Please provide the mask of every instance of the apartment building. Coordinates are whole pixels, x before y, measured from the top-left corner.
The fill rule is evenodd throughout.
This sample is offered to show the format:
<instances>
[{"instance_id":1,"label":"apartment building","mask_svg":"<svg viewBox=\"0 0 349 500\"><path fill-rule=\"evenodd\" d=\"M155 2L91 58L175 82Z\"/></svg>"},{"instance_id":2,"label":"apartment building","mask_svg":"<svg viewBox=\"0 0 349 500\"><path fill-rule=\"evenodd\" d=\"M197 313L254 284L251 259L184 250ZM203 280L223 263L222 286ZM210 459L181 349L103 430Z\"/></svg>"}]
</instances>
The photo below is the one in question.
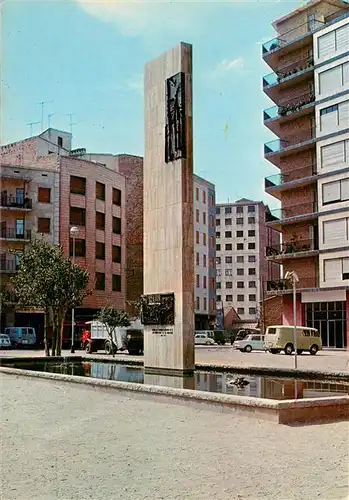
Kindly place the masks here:
<instances>
[{"instance_id":1,"label":"apartment building","mask_svg":"<svg viewBox=\"0 0 349 500\"><path fill-rule=\"evenodd\" d=\"M260 302L263 298L268 276L279 277L279 267L272 262L268 262L265 255L266 246L275 246L279 240L279 234L265 225L266 213L270 213L268 207L262 203L246 199L241 199L233 203L217 204L216 209L216 236L217 242L216 246L217 288L217 306L221 310L235 309L237 316L233 322L252 326L253 328L259 322L260 314Z\"/></svg>"},{"instance_id":2,"label":"apartment building","mask_svg":"<svg viewBox=\"0 0 349 500\"><path fill-rule=\"evenodd\" d=\"M195 269L195 330L207 329L215 323L216 317L216 274L215 263L216 255L215 204L215 186L206 180L194 174L194 184L193 188L194 198L194 247Z\"/></svg>"},{"instance_id":3,"label":"apartment building","mask_svg":"<svg viewBox=\"0 0 349 500\"><path fill-rule=\"evenodd\" d=\"M1 147L1 164L2 201L5 205L2 209L1 228L6 240L20 248L38 233L43 234L54 242L62 245L67 256L72 256L74 244L76 262L87 268L90 274L90 287L93 291L76 311L76 321L82 321L93 318L99 308L108 303L120 308L125 308L126 275L125 277L126 247L124 235L126 230L125 206L126 180L124 176L100 163L83 160L75 156L77 151L71 151L71 135L65 132L50 129L38 136ZM21 318L12 310L12 314L2 319L9 324L24 324L29 318ZM70 234L70 226L76 226L79 230L73 241ZM3 258L5 268L12 267L6 254ZM7 253L6 247L2 252Z\"/></svg>"},{"instance_id":4,"label":"apartment building","mask_svg":"<svg viewBox=\"0 0 349 500\"><path fill-rule=\"evenodd\" d=\"M277 36L262 46L263 59L273 71L263 78L263 90L277 105L264 111L264 124L279 138L266 144L264 148L265 156L280 172L265 179L265 190L281 201L281 208L267 215L267 224L281 233L282 241L281 245L267 248L268 260L281 264L284 276L287 271L295 271L298 276L297 291L297 324L319 328L324 346L343 349L349 345L349 102L349 6L347 2L314 0L273 23ZM268 281L268 293L283 295L283 324L293 324L291 283L284 279Z\"/></svg>"}]
</instances>

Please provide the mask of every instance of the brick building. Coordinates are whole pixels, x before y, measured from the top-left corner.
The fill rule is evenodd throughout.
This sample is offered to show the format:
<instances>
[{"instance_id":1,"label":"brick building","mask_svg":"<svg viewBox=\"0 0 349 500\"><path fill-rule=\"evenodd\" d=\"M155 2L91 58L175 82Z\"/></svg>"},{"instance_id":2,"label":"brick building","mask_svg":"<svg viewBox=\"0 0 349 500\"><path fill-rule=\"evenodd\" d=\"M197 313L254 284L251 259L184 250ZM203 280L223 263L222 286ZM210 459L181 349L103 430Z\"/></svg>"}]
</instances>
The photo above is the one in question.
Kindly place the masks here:
<instances>
[{"instance_id":1,"label":"brick building","mask_svg":"<svg viewBox=\"0 0 349 500\"><path fill-rule=\"evenodd\" d=\"M279 138L264 145L265 157L279 169L279 173L265 179L265 187L267 192L281 201L281 208L267 215L268 225L282 233L282 244L267 248L268 259L283 266L284 277L287 271L295 271L299 279L297 286L297 324L319 328L324 346L336 348L344 348L349 345L349 92L349 8L348 2L337 1L313 0L302 7L277 20L273 25L277 33L277 37L262 46L263 58L273 72L263 78L263 90L277 105L264 111L264 123ZM269 279L268 284L268 293L281 295L283 299L283 324L293 324L291 284L284 279L278 280Z\"/></svg>"}]
</instances>

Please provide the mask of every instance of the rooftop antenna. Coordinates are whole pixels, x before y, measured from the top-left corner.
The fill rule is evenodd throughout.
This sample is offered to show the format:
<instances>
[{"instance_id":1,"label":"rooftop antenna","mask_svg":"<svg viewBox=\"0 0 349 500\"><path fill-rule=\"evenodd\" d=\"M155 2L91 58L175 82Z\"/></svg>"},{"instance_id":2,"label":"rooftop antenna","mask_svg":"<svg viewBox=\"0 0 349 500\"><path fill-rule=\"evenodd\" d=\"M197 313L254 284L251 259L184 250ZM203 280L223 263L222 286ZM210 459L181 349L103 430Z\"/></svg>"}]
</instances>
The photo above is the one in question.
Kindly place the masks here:
<instances>
[{"instance_id":1,"label":"rooftop antenna","mask_svg":"<svg viewBox=\"0 0 349 500\"><path fill-rule=\"evenodd\" d=\"M33 130L33 125L38 124L41 122L39 121L35 122L31 122L27 123L27 126L30 126L30 136L32 136Z\"/></svg>"},{"instance_id":2,"label":"rooftop antenna","mask_svg":"<svg viewBox=\"0 0 349 500\"><path fill-rule=\"evenodd\" d=\"M74 113L69 113L65 115L70 117L69 126L70 128L70 132L72 136L73 125L77 124L77 122L72 123L72 117L76 114Z\"/></svg>"},{"instance_id":3,"label":"rooftop antenna","mask_svg":"<svg viewBox=\"0 0 349 500\"><path fill-rule=\"evenodd\" d=\"M48 103L52 103L54 101L52 100L48 101L42 101L38 103L41 107L41 129L43 132L44 124L44 105Z\"/></svg>"},{"instance_id":4,"label":"rooftop antenna","mask_svg":"<svg viewBox=\"0 0 349 500\"><path fill-rule=\"evenodd\" d=\"M55 113L52 113L48 114L48 128L52 127L51 126L51 118L54 114Z\"/></svg>"}]
</instances>

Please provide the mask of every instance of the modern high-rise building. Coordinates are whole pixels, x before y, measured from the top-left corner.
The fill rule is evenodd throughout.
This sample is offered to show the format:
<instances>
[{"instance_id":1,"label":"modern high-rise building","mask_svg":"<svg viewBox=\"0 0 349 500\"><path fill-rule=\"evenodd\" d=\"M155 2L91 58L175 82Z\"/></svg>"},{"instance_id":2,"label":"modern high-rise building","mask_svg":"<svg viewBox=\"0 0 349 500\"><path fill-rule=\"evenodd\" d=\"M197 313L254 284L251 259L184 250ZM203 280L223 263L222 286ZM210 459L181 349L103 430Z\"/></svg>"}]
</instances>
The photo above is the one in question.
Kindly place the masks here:
<instances>
[{"instance_id":1,"label":"modern high-rise building","mask_svg":"<svg viewBox=\"0 0 349 500\"><path fill-rule=\"evenodd\" d=\"M280 232L282 236L282 244L267 248L268 260L282 265L284 278L287 271L295 271L298 277L297 288L297 324L318 328L321 333L323 345L334 348L345 348L349 344L349 100L349 3L337 0L313 0L273 23L277 37L263 45L263 58L273 72L263 78L263 91L274 101L275 106L264 111L264 124L278 137L264 146L265 156L280 172L265 179L265 191L281 201L281 207L267 215L268 226ZM293 324L291 283L285 279L275 280L270 278L268 282L268 293L283 295L283 324Z\"/></svg>"},{"instance_id":2,"label":"modern high-rise building","mask_svg":"<svg viewBox=\"0 0 349 500\"><path fill-rule=\"evenodd\" d=\"M221 310L226 310L233 307L238 316L235 320L236 324L256 326L260 318L260 303L264 296L268 276L272 276L276 280L279 276L279 268L275 263L267 261L265 254L265 246L276 246L280 240L278 233L268 228L265 223L266 214L270 213L269 208L261 202L252 201L247 199L241 199L234 203L216 204L216 234L217 242L216 246L217 288L217 307Z\"/></svg>"}]
</instances>

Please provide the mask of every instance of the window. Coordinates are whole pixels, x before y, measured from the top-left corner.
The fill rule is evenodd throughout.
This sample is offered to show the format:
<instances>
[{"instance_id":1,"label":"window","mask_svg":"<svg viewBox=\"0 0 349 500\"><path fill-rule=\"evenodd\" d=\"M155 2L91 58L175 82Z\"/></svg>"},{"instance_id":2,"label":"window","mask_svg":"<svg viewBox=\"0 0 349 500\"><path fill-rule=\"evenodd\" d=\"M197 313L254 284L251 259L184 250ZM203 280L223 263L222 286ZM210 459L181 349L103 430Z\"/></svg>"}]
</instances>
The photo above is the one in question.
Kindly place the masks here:
<instances>
[{"instance_id":1,"label":"window","mask_svg":"<svg viewBox=\"0 0 349 500\"><path fill-rule=\"evenodd\" d=\"M209 217L209 222L210 228L214 228L214 217L215 216L211 215Z\"/></svg>"},{"instance_id":2,"label":"window","mask_svg":"<svg viewBox=\"0 0 349 500\"><path fill-rule=\"evenodd\" d=\"M200 310L200 297L196 297L196 309L199 310Z\"/></svg>"},{"instance_id":3,"label":"window","mask_svg":"<svg viewBox=\"0 0 349 500\"><path fill-rule=\"evenodd\" d=\"M86 193L86 178L75 176L70 176L70 192L74 194L85 195Z\"/></svg>"},{"instance_id":4,"label":"window","mask_svg":"<svg viewBox=\"0 0 349 500\"><path fill-rule=\"evenodd\" d=\"M238 295L237 296L237 301L239 302L243 302L245 297L243 296L245 295L240 294Z\"/></svg>"},{"instance_id":5,"label":"window","mask_svg":"<svg viewBox=\"0 0 349 500\"><path fill-rule=\"evenodd\" d=\"M340 91L342 86L343 87L348 84L349 80L349 62L336 66L319 74L319 91L320 95L324 95L336 91Z\"/></svg>"},{"instance_id":6,"label":"window","mask_svg":"<svg viewBox=\"0 0 349 500\"><path fill-rule=\"evenodd\" d=\"M239 276L243 276L244 274L244 269L242 268L237 268L237 275Z\"/></svg>"},{"instance_id":7,"label":"window","mask_svg":"<svg viewBox=\"0 0 349 500\"><path fill-rule=\"evenodd\" d=\"M334 130L339 124L339 105L337 104L335 105L329 106L324 108L320 110L320 127L321 131L325 132L329 132Z\"/></svg>"},{"instance_id":8,"label":"window","mask_svg":"<svg viewBox=\"0 0 349 500\"><path fill-rule=\"evenodd\" d=\"M220 219L216 219L216 226L220 226L220 221L221 223Z\"/></svg>"},{"instance_id":9,"label":"window","mask_svg":"<svg viewBox=\"0 0 349 500\"><path fill-rule=\"evenodd\" d=\"M323 205L329 204L336 203L349 200L349 179L345 179L336 181L323 184L322 187L323 201Z\"/></svg>"},{"instance_id":10,"label":"window","mask_svg":"<svg viewBox=\"0 0 349 500\"><path fill-rule=\"evenodd\" d=\"M343 140L321 147L321 166L323 169L327 169L331 170L335 167L340 167L344 163L349 161L349 140Z\"/></svg>"},{"instance_id":11,"label":"window","mask_svg":"<svg viewBox=\"0 0 349 500\"><path fill-rule=\"evenodd\" d=\"M255 249L255 243L248 243L248 249Z\"/></svg>"},{"instance_id":12,"label":"window","mask_svg":"<svg viewBox=\"0 0 349 500\"><path fill-rule=\"evenodd\" d=\"M200 242L199 231L196 231L196 244L199 244Z\"/></svg>"},{"instance_id":13,"label":"window","mask_svg":"<svg viewBox=\"0 0 349 500\"><path fill-rule=\"evenodd\" d=\"M112 291L121 292L121 275L115 274L113 274L112 277Z\"/></svg>"},{"instance_id":14,"label":"window","mask_svg":"<svg viewBox=\"0 0 349 500\"><path fill-rule=\"evenodd\" d=\"M232 271L234 270L230 269L225 269L225 276L232 276Z\"/></svg>"},{"instance_id":15,"label":"window","mask_svg":"<svg viewBox=\"0 0 349 500\"><path fill-rule=\"evenodd\" d=\"M237 309L237 313L240 315L244 315L244 308L241 307Z\"/></svg>"},{"instance_id":16,"label":"window","mask_svg":"<svg viewBox=\"0 0 349 500\"><path fill-rule=\"evenodd\" d=\"M214 257L210 257L209 262L209 267L214 269L215 267L215 261Z\"/></svg>"},{"instance_id":17,"label":"window","mask_svg":"<svg viewBox=\"0 0 349 500\"><path fill-rule=\"evenodd\" d=\"M97 272L95 274L95 289L98 290L105 290L105 273Z\"/></svg>"},{"instance_id":18,"label":"window","mask_svg":"<svg viewBox=\"0 0 349 500\"><path fill-rule=\"evenodd\" d=\"M216 232L216 238L220 238L220 232L218 232L220 231Z\"/></svg>"},{"instance_id":19,"label":"window","mask_svg":"<svg viewBox=\"0 0 349 500\"><path fill-rule=\"evenodd\" d=\"M207 299L205 296L203 302L204 302L203 306L203 310L206 311L207 309Z\"/></svg>"},{"instance_id":20,"label":"window","mask_svg":"<svg viewBox=\"0 0 349 500\"><path fill-rule=\"evenodd\" d=\"M225 244L225 250L228 251L232 251L232 244Z\"/></svg>"},{"instance_id":21,"label":"window","mask_svg":"<svg viewBox=\"0 0 349 500\"><path fill-rule=\"evenodd\" d=\"M248 206L248 213L255 213L256 209L255 206Z\"/></svg>"},{"instance_id":22,"label":"window","mask_svg":"<svg viewBox=\"0 0 349 500\"><path fill-rule=\"evenodd\" d=\"M196 187L196 200L199 201L199 189L200 188Z\"/></svg>"},{"instance_id":23,"label":"window","mask_svg":"<svg viewBox=\"0 0 349 500\"><path fill-rule=\"evenodd\" d=\"M210 243L210 247L212 250L215 246L215 238L212 236L211 235L209 239Z\"/></svg>"},{"instance_id":24,"label":"window","mask_svg":"<svg viewBox=\"0 0 349 500\"><path fill-rule=\"evenodd\" d=\"M248 230L248 237L255 237L255 230Z\"/></svg>"},{"instance_id":25,"label":"window","mask_svg":"<svg viewBox=\"0 0 349 500\"><path fill-rule=\"evenodd\" d=\"M205 205L206 203L206 191L203 191L202 194L202 201Z\"/></svg>"},{"instance_id":26,"label":"window","mask_svg":"<svg viewBox=\"0 0 349 500\"><path fill-rule=\"evenodd\" d=\"M226 289L232 289L233 287L233 283L231 282L226 282L226 287L225 285Z\"/></svg>"},{"instance_id":27,"label":"window","mask_svg":"<svg viewBox=\"0 0 349 500\"><path fill-rule=\"evenodd\" d=\"M221 249L221 245L220 244L216 244L216 251L220 251Z\"/></svg>"},{"instance_id":28,"label":"window","mask_svg":"<svg viewBox=\"0 0 349 500\"><path fill-rule=\"evenodd\" d=\"M196 276L196 288L199 288L200 286L200 276L198 273Z\"/></svg>"},{"instance_id":29,"label":"window","mask_svg":"<svg viewBox=\"0 0 349 500\"><path fill-rule=\"evenodd\" d=\"M227 238L231 238L232 236L232 232L230 231L225 231L225 237Z\"/></svg>"},{"instance_id":30,"label":"window","mask_svg":"<svg viewBox=\"0 0 349 500\"><path fill-rule=\"evenodd\" d=\"M96 242L96 251L95 249L96 255L96 259L105 260L105 244L101 242Z\"/></svg>"},{"instance_id":31,"label":"window","mask_svg":"<svg viewBox=\"0 0 349 500\"><path fill-rule=\"evenodd\" d=\"M239 263L243 263L244 261L244 256L237 256L236 262Z\"/></svg>"},{"instance_id":32,"label":"window","mask_svg":"<svg viewBox=\"0 0 349 500\"><path fill-rule=\"evenodd\" d=\"M58 135L57 140L58 147L63 147L63 139L60 135L59 137Z\"/></svg>"},{"instance_id":33,"label":"window","mask_svg":"<svg viewBox=\"0 0 349 500\"><path fill-rule=\"evenodd\" d=\"M237 206L236 209L236 214L243 214L244 212L244 207L242 206Z\"/></svg>"},{"instance_id":34,"label":"window","mask_svg":"<svg viewBox=\"0 0 349 500\"><path fill-rule=\"evenodd\" d=\"M216 264L219 265L221 264L221 257L216 257Z\"/></svg>"},{"instance_id":35,"label":"window","mask_svg":"<svg viewBox=\"0 0 349 500\"><path fill-rule=\"evenodd\" d=\"M197 266L200 265L200 257L199 253L196 253L196 264Z\"/></svg>"},{"instance_id":36,"label":"window","mask_svg":"<svg viewBox=\"0 0 349 500\"><path fill-rule=\"evenodd\" d=\"M251 262L256 262L256 256L254 255L249 255L248 258L248 262L253 263Z\"/></svg>"},{"instance_id":37,"label":"window","mask_svg":"<svg viewBox=\"0 0 349 500\"><path fill-rule=\"evenodd\" d=\"M226 218L225 221L225 225L232 225L232 219L230 218Z\"/></svg>"},{"instance_id":38,"label":"window","mask_svg":"<svg viewBox=\"0 0 349 500\"><path fill-rule=\"evenodd\" d=\"M256 288L256 281L249 281L249 288Z\"/></svg>"},{"instance_id":39,"label":"window","mask_svg":"<svg viewBox=\"0 0 349 500\"><path fill-rule=\"evenodd\" d=\"M82 208L76 207L70 207L70 224L73 225L81 226L85 226L86 212L86 210Z\"/></svg>"},{"instance_id":40,"label":"window","mask_svg":"<svg viewBox=\"0 0 349 500\"><path fill-rule=\"evenodd\" d=\"M121 206L122 197L122 193L120 189L114 188L113 189L112 195L113 197L113 203L114 205Z\"/></svg>"},{"instance_id":41,"label":"window","mask_svg":"<svg viewBox=\"0 0 349 500\"><path fill-rule=\"evenodd\" d=\"M121 247L116 245L113 245L112 248L112 261L116 263L121 263Z\"/></svg>"},{"instance_id":42,"label":"window","mask_svg":"<svg viewBox=\"0 0 349 500\"><path fill-rule=\"evenodd\" d=\"M226 295L226 302L232 302L232 295Z\"/></svg>"},{"instance_id":43,"label":"window","mask_svg":"<svg viewBox=\"0 0 349 500\"><path fill-rule=\"evenodd\" d=\"M230 207L225 207L225 214L231 214L232 212L232 208Z\"/></svg>"},{"instance_id":44,"label":"window","mask_svg":"<svg viewBox=\"0 0 349 500\"><path fill-rule=\"evenodd\" d=\"M248 271L248 275L251 276L256 275L256 268L249 268Z\"/></svg>"},{"instance_id":45,"label":"window","mask_svg":"<svg viewBox=\"0 0 349 500\"><path fill-rule=\"evenodd\" d=\"M244 221L244 219L242 218L237 218L236 220L236 224L239 225L243 225Z\"/></svg>"},{"instance_id":46,"label":"window","mask_svg":"<svg viewBox=\"0 0 349 500\"><path fill-rule=\"evenodd\" d=\"M196 222L199 223L200 221L200 214L199 209L196 209Z\"/></svg>"},{"instance_id":47,"label":"window","mask_svg":"<svg viewBox=\"0 0 349 500\"><path fill-rule=\"evenodd\" d=\"M38 218L38 233L49 233L51 232L50 225L50 218Z\"/></svg>"},{"instance_id":48,"label":"window","mask_svg":"<svg viewBox=\"0 0 349 500\"><path fill-rule=\"evenodd\" d=\"M121 234L121 218L117 217L113 217L113 233L116 234Z\"/></svg>"},{"instance_id":49,"label":"window","mask_svg":"<svg viewBox=\"0 0 349 500\"><path fill-rule=\"evenodd\" d=\"M206 212L203 212L203 224L206 225Z\"/></svg>"},{"instance_id":50,"label":"window","mask_svg":"<svg viewBox=\"0 0 349 500\"><path fill-rule=\"evenodd\" d=\"M256 308L254 307L250 307L249 310L249 314L251 315L255 315L256 313Z\"/></svg>"},{"instance_id":51,"label":"window","mask_svg":"<svg viewBox=\"0 0 349 500\"><path fill-rule=\"evenodd\" d=\"M221 295L217 295L217 302L220 302L221 300ZM217 286L217 288L218 288L218 287Z\"/></svg>"},{"instance_id":52,"label":"window","mask_svg":"<svg viewBox=\"0 0 349 500\"><path fill-rule=\"evenodd\" d=\"M42 187L38 187L38 202L43 203L50 203L51 201L51 189L49 188Z\"/></svg>"},{"instance_id":53,"label":"window","mask_svg":"<svg viewBox=\"0 0 349 500\"><path fill-rule=\"evenodd\" d=\"M243 231L236 231L236 237L238 238L242 238L243 236Z\"/></svg>"},{"instance_id":54,"label":"window","mask_svg":"<svg viewBox=\"0 0 349 500\"><path fill-rule=\"evenodd\" d=\"M210 278L209 280L210 288L212 291L215 287L215 282L216 284L215 279L216 278Z\"/></svg>"},{"instance_id":55,"label":"window","mask_svg":"<svg viewBox=\"0 0 349 500\"><path fill-rule=\"evenodd\" d=\"M105 228L105 214L101 212L96 212L96 229L100 230L104 230Z\"/></svg>"},{"instance_id":56,"label":"window","mask_svg":"<svg viewBox=\"0 0 349 500\"><path fill-rule=\"evenodd\" d=\"M219 282L216 283L216 288L219 289L221 289L221 283Z\"/></svg>"},{"instance_id":57,"label":"window","mask_svg":"<svg viewBox=\"0 0 349 500\"><path fill-rule=\"evenodd\" d=\"M243 250L244 248L244 244L242 243L237 243L236 247L238 251L239 250Z\"/></svg>"},{"instance_id":58,"label":"window","mask_svg":"<svg viewBox=\"0 0 349 500\"><path fill-rule=\"evenodd\" d=\"M203 233L203 245L206 246L207 244L207 238L206 233Z\"/></svg>"},{"instance_id":59,"label":"window","mask_svg":"<svg viewBox=\"0 0 349 500\"><path fill-rule=\"evenodd\" d=\"M104 201L105 201L105 184L98 182L96 182L96 198L101 200Z\"/></svg>"},{"instance_id":60,"label":"window","mask_svg":"<svg viewBox=\"0 0 349 500\"><path fill-rule=\"evenodd\" d=\"M341 52L347 50L349 43L349 25L347 24L319 37L318 40L318 58L327 58L335 55L335 52Z\"/></svg>"},{"instance_id":61,"label":"window","mask_svg":"<svg viewBox=\"0 0 349 500\"><path fill-rule=\"evenodd\" d=\"M213 208L214 204L214 195L210 194L209 195L209 207L212 208Z\"/></svg>"},{"instance_id":62,"label":"window","mask_svg":"<svg viewBox=\"0 0 349 500\"><path fill-rule=\"evenodd\" d=\"M255 302L256 300L256 295L254 294L249 294L249 301L251 302Z\"/></svg>"},{"instance_id":63,"label":"window","mask_svg":"<svg viewBox=\"0 0 349 500\"><path fill-rule=\"evenodd\" d=\"M232 263L232 256L226 256L225 259L225 263L230 264Z\"/></svg>"},{"instance_id":64,"label":"window","mask_svg":"<svg viewBox=\"0 0 349 500\"><path fill-rule=\"evenodd\" d=\"M237 288L241 288L240 289L244 288L244 282L242 281L238 281L237 284Z\"/></svg>"},{"instance_id":65,"label":"window","mask_svg":"<svg viewBox=\"0 0 349 500\"><path fill-rule=\"evenodd\" d=\"M205 276L203 276L203 288L206 289L207 287L207 277Z\"/></svg>"},{"instance_id":66,"label":"window","mask_svg":"<svg viewBox=\"0 0 349 500\"><path fill-rule=\"evenodd\" d=\"M203 254L203 267L205 268L207 265L207 258L206 254Z\"/></svg>"},{"instance_id":67,"label":"window","mask_svg":"<svg viewBox=\"0 0 349 500\"><path fill-rule=\"evenodd\" d=\"M346 243L349 239L348 231L349 222L349 218L343 218L339 219L336 219L323 222L323 243L327 245L330 244L335 245L333 246L340 245Z\"/></svg>"},{"instance_id":68,"label":"window","mask_svg":"<svg viewBox=\"0 0 349 500\"><path fill-rule=\"evenodd\" d=\"M248 224L255 224L255 217L248 217Z\"/></svg>"},{"instance_id":69,"label":"window","mask_svg":"<svg viewBox=\"0 0 349 500\"><path fill-rule=\"evenodd\" d=\"M75 256L80 257L85 257L86 255L86 243L84 239L81 239L75 238ZM73 256L73 240L74 239L70 238L70 256Z\"/></svg>"}]
</instances>

